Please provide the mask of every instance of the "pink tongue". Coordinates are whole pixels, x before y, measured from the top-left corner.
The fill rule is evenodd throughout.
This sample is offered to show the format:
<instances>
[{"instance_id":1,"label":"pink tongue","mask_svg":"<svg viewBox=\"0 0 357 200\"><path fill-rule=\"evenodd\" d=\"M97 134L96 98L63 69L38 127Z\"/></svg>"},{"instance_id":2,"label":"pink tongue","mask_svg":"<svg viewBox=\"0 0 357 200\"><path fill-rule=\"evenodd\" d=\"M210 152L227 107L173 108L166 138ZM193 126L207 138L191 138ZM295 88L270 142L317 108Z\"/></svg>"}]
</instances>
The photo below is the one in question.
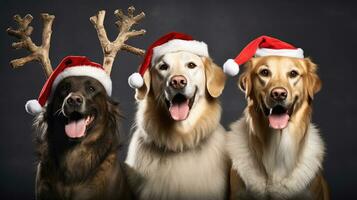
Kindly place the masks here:
<instances>
[{"instance_id":1,"label":"pink tongue","mask_svg":"<svg viewBox=\"0 0 357 200\"><path fill-rule=\"evenodd\" d=\"M84 118L77 121L73 121L66 125L65 127L65 131L68 137L73 138L79 138L83 136L84 136L86 129L86 121Z\"/></svg>"},{"instance_id":2,"label":"pink tongue","mask_svg":"<svg viewBox=\"0 0 357 200\"><path fill-rule=\"evenodd\" d=\"M268 119L269 119L270 126L275 129L282 129L286 128L288 124L289 116L288 114L282 114L280 115L269 115Z\"/></svg>"},{"instance_id":3,"label":"pink tongue","mask_svg":"<svg viewBox=\"0 0 357 200\"><path fill-rule=\"evenodd\" d=\"M189 100L184 101L186 102L180 103L175 103L170 106L169 111L171 115L172 118L177 121L184 120L188 117L189 109Z\"/></svg>"}]
</instances>

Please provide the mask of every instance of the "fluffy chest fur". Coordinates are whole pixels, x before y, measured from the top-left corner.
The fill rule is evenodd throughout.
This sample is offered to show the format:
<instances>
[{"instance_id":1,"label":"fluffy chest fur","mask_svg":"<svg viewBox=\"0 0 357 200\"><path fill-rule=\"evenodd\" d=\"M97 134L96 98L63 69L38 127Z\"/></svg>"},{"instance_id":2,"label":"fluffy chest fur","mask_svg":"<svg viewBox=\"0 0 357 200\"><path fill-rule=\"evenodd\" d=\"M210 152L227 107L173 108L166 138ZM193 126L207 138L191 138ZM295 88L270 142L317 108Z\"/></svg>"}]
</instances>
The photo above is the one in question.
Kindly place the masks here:
<instances>
[{"instance_id":1,"label":"fluffy chest fur","mask_svg":"<svg viewBox=\"0 0 357 200\"><path fill-rule=\"evenodd\" d=\"M37 192L41 191L41 195L36 198L41 199L87 199L85 200L94 199L110 199L122 197L119 191L121 191L120 184L123 181L121 169L117 163L116 152L109 155L95 170L92 170L92 175L84 174L88 176L79 180L72 180L64 179L63 174L59 172L58 168L54 168L46 163L39 163L37 169ZM66 175L71 176L71 171L68 171Z\"/></svg>"},{"instance_id":2,"label":"fluffy chest fur","mask_svg":"<svg viewBox=\"0 0 357 200\"><path fill-rule=\"evenodd\" d=\"M130 173L130 182L137 191L139 195L140 199L224 199L226 194L227 180L227 162L224 150L225 135L223 127L219 126L214 133L194 149L186 150L182 152L163 151L149 143L146 143L146 134L142 129L135 132L130 145L128 156L126 161L128 165L135 169L135 173Z\"/></svg>"},{"instance_id":3,"label":"fluffy chest fur","mask_svg":"<svg viewBox=\"0 0 357 200\"><path fill-rule=\"evenodd\" d=\"M232 160L232 168L238 172L238 174L243 181L247 190L259 198L270 196L274 198L284 198L303 195L303 199L309 198L305 191L307 190L309 185L317 175L321 168L324 152L324 145L317 130L311 123L308 127L305 137L301 142L302 144L297 145L294 140L292 133L289 133L289 127L281 133L272 133L273 135L269 140L264 148L260 157L253 151L253 145L258 145L252 143L251 134L254 134L249 127L249 124L244 117L243 119L233 124L232 129L228 136L227 146L229 155Z\"/></svg>"}]
</instances>

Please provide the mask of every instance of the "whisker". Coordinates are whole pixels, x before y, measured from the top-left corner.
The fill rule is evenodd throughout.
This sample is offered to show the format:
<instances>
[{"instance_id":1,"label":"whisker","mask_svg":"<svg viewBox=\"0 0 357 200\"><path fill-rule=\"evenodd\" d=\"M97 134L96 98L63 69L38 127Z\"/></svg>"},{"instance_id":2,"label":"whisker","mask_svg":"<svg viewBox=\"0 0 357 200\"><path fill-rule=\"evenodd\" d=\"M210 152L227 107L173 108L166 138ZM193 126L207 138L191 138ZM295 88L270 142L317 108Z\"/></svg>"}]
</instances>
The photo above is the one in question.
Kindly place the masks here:
<instances>
[{"instance_id":1,"label":"whisker","mask_svg":"<svg viewBox=\"0 0 357 200\"><path fill-rule=\"evenodd\" d=\"M64 110L62 108L61 111L58 113L64 115L65 117Z\"/></svg>"},{"instance_id":2,"label":"whisker","mask_svg":"<svg viewBox=\"0 0 357 200\"><path fill-rule=\"evenodd\" d=\"M164 92L165 91L161 92L155 96L155 100L158 102L157 106L160 107L160 106L164 106L165 104L163 100L165 99L165 95Z\"/></svg>"},{"instance_id":3,"label":"whisker","mask_svg":"<svg viewBox=\"0 0 357 200\"><path fill-rule=\"evenodd\" d=\"M55 116L56 114L58 116L62 113L63 115L63 110L64 109L60 108L55 112L54 113L53 115Z\"/></svg>"}]
</instances>

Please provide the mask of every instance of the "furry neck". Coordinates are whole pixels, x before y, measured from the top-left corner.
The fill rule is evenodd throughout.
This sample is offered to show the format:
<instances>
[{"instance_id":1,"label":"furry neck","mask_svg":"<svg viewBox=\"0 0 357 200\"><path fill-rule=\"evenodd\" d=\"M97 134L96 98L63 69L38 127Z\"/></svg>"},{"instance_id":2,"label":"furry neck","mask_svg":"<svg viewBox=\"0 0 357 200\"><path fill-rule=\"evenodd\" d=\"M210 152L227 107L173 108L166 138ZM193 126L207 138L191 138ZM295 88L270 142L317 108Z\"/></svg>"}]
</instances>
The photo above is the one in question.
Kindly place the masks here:
<instances>
[{"instance_id":1,"label":"furry neck","mask_svg":"<svg viewBox=\"0 0 357 200\"><path fill-rule=\"evenodd\" d=\"M218 126L221 115L221 108L217 99L211 98L205 98L203 97L199 98L191 110L187 119L182 121L174 121L169 114L166 105L157 101L150 92L147 97L138 104L138 111L136 116L138 124L137 125L137 129L142 130L145 142L152 143L157 147L168 151L179 152L191 149L196 147L203 141L213 133Z\"/></svg>"},{"instance_id":2,"label":"furry neck","mask_svg":"<svg viewBox=\"0 0 357 200\"><path fill-rule=\"evenodd\" d=\"M41 115L36 121L35 125L39 133L40 133L37 138L37 149L42 168L46 168L56 174L59 180L68 183L76 183L85 180L90 177L93 171L97 169L106 158L112 153L116 159L116 150L119 145L116 133L112 133L104 134L99 132L103 130L109 131L108 124L104 127L94 128L89 135L85 137L82 141L69 141L63 130L54 124L47 124L54 119L44 119ZM63 172L60 175L59 172Z\"/></svg>"},{"instance_id":3,"label":"furry neck","mask_svg":"<svg viewBox=\"0 0 357 200\"><path fill-rule=\"evenodd\" d=\"M310 123L311 107L307 104L299 106L299 108L291 118L288 127L282 131L274 131L270 129L266 118L260 110L253 107L250 101L248 107L245 111L244 116L241 120L231 126L233 134L228 134L227 148L232 160L232 166L243 180L248 191L250 191L260 199L267 195L284 199L298 194L306 190L321 168L324 154L324 144L317 129Z\"/></svg>"},{"instance_id":4,"label":"furry neck","mask_svg":"<svg viewBox=\"0 0 357 200\"><path fill-rule=\"evenodd\" d=\"M257 108L252 104L249 106L245 112L246 122L250 127L249 134L249 139L250 145L260 166L263 170L267 177L273 181L279 181L291 174L299 159L299 151L304 144L305 136L310 124L311 108L306 101L299 106L299 107L291 117L287 127L285 129L279 130L272 129L269 125L267 118L261 110Z\"/></svg>"}]
</instances>

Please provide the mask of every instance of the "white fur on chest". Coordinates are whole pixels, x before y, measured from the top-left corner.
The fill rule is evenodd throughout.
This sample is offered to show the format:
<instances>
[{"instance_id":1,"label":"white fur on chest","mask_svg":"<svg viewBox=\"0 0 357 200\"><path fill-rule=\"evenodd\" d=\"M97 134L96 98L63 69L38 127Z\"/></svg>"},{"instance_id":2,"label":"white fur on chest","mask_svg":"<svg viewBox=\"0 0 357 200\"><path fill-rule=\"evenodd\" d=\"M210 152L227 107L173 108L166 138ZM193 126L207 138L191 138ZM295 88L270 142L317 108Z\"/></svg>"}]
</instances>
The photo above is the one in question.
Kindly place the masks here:
<instances>
[{"instance_id":1,"label":"white fur on chest","mask_svg":"<svg viewBox=\"0 0 357 200\"><path fill-rule=\"evenodd\" d=\"M249 139L249 129L244 118L232 125L232 131L228 134L227 146L228 154L232 161L232 168L236 170L248 189L261 197L267 195L278 197L286 197L298 194L306 190L307 186L313 179L321 168L324 152L324 144L320 137L317 129L311 124L310 124L301 149L298 150L296 145L288 128L282 133L276 133L270 140L263 154L260 164L255 155L250 148ZM259 169L261 163L265 169Z\"/></svg>"},{"instance_id":2,"label":"white fur on chest","mask_svg":"<svg viewBox=\"0 0 357 200\"><path fill-rule=\"evenodd\" d=\"M196 150L191 150L179 153L165 152L154 150L147 146L138 142L143 133L139 131L135 132L130 145L126 163L132 167L137 174L131 174L131 182L139 194L140 199L223 199L225 194L227 181L227 164L224 149L224 130L220 127L209 139Z\"/></svg>"},{"instance_id":3,"label":"white fur on chest","mask_svg":"<svg viewBox=\"0 0 357 200\"><path fill-rule=\"evenodd\" d=\"M289 175L294 168L296 163L297 149L293 133L289 132L289 127L281 132L278 130L272 130L272 133L268 133L272 136L268 142L267 148L263 150L262 161L266 171L269 176L271 180L269 181L273 182L278 182Z\"/></svg>"}]
</instances>

